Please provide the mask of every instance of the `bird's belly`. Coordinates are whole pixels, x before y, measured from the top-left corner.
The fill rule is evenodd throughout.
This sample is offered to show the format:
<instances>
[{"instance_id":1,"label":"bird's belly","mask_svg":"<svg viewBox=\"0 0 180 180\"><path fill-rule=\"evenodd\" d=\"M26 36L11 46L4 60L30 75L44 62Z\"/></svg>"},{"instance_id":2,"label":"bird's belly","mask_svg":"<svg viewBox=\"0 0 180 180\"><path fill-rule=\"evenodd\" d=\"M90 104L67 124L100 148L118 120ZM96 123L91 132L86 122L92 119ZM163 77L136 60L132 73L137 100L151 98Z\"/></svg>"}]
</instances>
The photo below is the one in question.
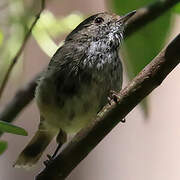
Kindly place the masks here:
<instances>
[{"instance_id":1,"label":"bird's belly","mask_svg":"<svg viewBox=\"0 0 180 180\"><path fill-rule=\"evenodd\" d=\"M36 99L40 112L41 116L43 116L46 122L50 127L63 130L67 133L75 133L89 124L95 117L97 113L107 101L107 97L110 90L117 90L121 88L122 82L122 68L120 63L114 71L114 66L107 66L105 69L104 67L102 72L98 71L97 70L97 74L94 73L92 78L88 81L84 81L82 80L79 82L67 80L68 84L67 88L65 88L60 91L56 89L56 84L50 83L44 80L40 85L36 92ZM70 90L73 89L73 94ZM67 91L68 87L70 91Z\"/></svg>"},{"instance_id":2,"label":"bird's belly","mask_svg":"<svg viewBox=\"0 0 180 180\"><path fill-rule=\"evenodd\" d=\"M80 129L86 127L95 117L97 113L100 109L100 106L102 106L102 98L107 98L107 94L102 92L103 89L99 90L99 92L95 89L87 91L87 88L85 92L81 92L80 94L67 99L64 104L63 107L56 104L47 105L39 103L38 104L40 111L41 115L45 118L46 123L53 128L56 128L64 130L65 132L69 134L78 132Z\"/></svg>"}]
</instances>

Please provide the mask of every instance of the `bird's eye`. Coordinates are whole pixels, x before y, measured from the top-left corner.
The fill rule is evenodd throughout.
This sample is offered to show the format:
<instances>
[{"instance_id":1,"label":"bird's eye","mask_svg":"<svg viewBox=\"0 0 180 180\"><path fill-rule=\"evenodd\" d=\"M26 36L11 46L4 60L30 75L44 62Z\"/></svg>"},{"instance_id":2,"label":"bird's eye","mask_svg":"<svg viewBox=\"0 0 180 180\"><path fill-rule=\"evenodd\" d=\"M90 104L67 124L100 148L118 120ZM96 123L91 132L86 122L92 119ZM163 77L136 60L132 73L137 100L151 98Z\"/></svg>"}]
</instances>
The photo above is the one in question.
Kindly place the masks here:
<instances>
[{"instance_id":1,"label":"bird's eye","mask_svg":"<svg viewBox=\"0 0 180 180\"><path fill-rule=\"evenodd\" d=\"M101 24L104 20L102 17L97 17L95 20L96 25L97 24Z\"/></svg>"}]
</instances>

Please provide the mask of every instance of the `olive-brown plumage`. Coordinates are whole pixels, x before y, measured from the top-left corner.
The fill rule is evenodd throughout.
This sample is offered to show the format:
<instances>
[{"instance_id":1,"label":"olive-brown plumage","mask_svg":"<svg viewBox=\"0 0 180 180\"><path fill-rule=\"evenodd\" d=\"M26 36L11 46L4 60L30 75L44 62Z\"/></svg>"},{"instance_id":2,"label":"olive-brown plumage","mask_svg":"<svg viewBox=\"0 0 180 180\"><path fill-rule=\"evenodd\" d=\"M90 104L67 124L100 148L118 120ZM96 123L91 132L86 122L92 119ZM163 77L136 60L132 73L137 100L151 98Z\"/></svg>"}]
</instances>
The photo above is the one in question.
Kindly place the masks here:
<instances>
[{"instance_id":1,"label":"olive-brown plumage","mask_svg":"<svg viewBox=\"0 0 180 180\"><path fill-rule=\"evenodd\" d=\"M99 110L105 105L110 90L120 90L122 85L122 64L118 55L118 51L123 39L124 23L135 13L133 12L121 17L117 15L105 12L91 16L78 25L66 38L63 46L59 48L51 60L48 67L39 80L35 95L36 100L40 113L40 125L38 130L33 138L20 155L14 166L30 167L36 163L44 150L55 135L59 134L57 139L60 144L66 143L66 136L69 134L76 133L81 129L87 126L96 115Z\"/></svg>"}]
</instances>

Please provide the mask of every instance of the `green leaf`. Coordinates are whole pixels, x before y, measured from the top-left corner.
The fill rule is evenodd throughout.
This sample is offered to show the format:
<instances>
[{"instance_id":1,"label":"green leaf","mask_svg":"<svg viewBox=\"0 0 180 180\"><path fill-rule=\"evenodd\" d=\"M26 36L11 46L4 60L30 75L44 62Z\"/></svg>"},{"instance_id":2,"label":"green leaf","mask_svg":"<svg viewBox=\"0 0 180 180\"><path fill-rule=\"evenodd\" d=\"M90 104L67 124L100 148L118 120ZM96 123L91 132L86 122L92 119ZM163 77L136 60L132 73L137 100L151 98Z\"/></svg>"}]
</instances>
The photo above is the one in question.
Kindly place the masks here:
<instances>
[{"instance_id":1,"label":"green leaf","mask_svg":"<svg viewBox=\"0 0 180 180\"><path fill-rule=\"evenodd\" d=\"M7 148L8 145L6 141L0 141L0 155L4 153L4 152Z\"/></svg>"},{"instance_id":2,"label":"green leaf","mask_svg":"<svg viewBox=\"0 0 180 180\"><path fill-rule=\"evenodd\" d=\"M11 124L3 121L0 121L0 131L6 132L19 135L27 136L29 134L26 132L27 131L22 128Z\"/></svg>"},{"instance_id":3,"label":"green leaf","mask_svg":"<svg viewBox=\"0 0 180 180\"><path fill-rule=\"evenodd\" d=\"M169 31L170 27L171 11L168 11L167 13L140 29L140 30L129 37L127 39L124 43L125 55L124 59L128 74L130 79L131 79L136 75L156 56L163 46L164 42L165 42L166 36ZM155 0L125 0L127 1L121 0L113 0L112 3L113 11L121 15L126 14L126 13L136 9L140 8L149 4L150 3L155 2ZM147 105L145 101L144 104L144 108L147 108ZM146 110L143 112L147 112L148 109L144 109Z\"/></svg>"},{"instance_id":4,"label":"green leaf","mask_svg":"<svg viewBox=\"0 0 180 180\"><path fill-rule=\"evenodd\" d=\"M180 13L180 3L178 3L173 9L175 13Z\"/></svg>"}]
</instances>

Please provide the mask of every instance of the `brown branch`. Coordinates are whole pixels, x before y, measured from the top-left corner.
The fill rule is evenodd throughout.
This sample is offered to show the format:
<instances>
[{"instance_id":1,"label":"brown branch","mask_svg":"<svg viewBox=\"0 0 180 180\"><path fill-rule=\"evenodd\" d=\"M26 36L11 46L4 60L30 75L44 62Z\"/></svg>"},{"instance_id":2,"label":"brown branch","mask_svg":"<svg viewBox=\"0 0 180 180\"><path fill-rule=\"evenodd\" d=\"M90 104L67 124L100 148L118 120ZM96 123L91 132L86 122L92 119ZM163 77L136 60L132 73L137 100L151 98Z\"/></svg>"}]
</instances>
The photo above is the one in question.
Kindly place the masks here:
<instances>
[{"instance_id":1,"label":"brown branch","mask_svg":"<svg viewBox=\"0 0 180 180\"><path fill-rule=\"evenodd\" d=\"M133 79L131 83L118 94L119 98L117 103L112 102L112 105L106 105L100 113L96 120L87 128L83 130L78 133L64 150L53 160L51 162L36 178L36 180L61 180L66 178L74 168L78 165L81 160L85 158L88 154L125 116L145 97L161 84L166 77L180 62L180 33L170 44L155 57L153 61L149 64Z\"/></svg>"},{"instance_id":2,"label":"brown branch","mask_svg":"<svg viewBox=\"0 0 180 180\"><path fill-rule=\"evenodd\" d=\"M130 19L128 23L128 27L127 27L125 32L125 36L129 36L150 22L154 20L166 12L175 5L179 2L180 2L180 0L159 0L145 7L139 9L133 17L131 18Z\"/></svg>"},{"instance_id":3,"label":"brown branch","mask_svg":"<svg viewBox=\"0 0 180 180\"><path fill-rule=\"evenodd\" d=\"M126 37L127 37L139 29L143 26L150 22L161 15L166 11L171 8L180 1L180 0L163 0L165 1L160 0L151 5L143 8L140 8L136 13L132 19L132 21L129 21L128 25L127 25L125 33L127 30ZM27 89L23 93L23 89L19 90L24 94L24 96L30 96L30 98L25 100L25 102L23 102L22 97L19 95L17 98L15 97L13 98L0 114L0 116L1 118L4 113L5 110L7 115L8 114L9 114L7 119L5 118L8 116L3 116L4 117L3 120L5 121L12 122L17 115L24 107L31 102L33 98L34 97L30 95L34 92L35 88L34 83L35 83L35 79L30 81L28 86L29 90ZM11 113L13 110L13 108L16 109L15 117L13 113L11 115ZM16 99L16 102L17 103L14 103L14 99ZM18 92L15 94L19 94L19 91ZM18 106L21 108L16 108ZM11 107L9 110L8 107Z\"/></svg>"},{"instance_id":4,"label":"brown branch","mask_svg":"<svg viewBox=\"0 0 180 180\"><path fill-rule=\"evenodd\" d=\"M12 118L16 118L19 113L20 113L23 108L29 104L34 97L34 91L36 86L36 82L40 75L39 75L34 78L28 83L23 87L17 91L17 92L11 101L11 103L7 104L4 108L2 112L0 114L0 120L8 122L11 122L12 120ZM4 133L0 131L0 136Z\"/></svg>"},{"instance_id":5,"label":"brown branch","mask_svg":"<svg viewBox=\"0 0 180 180\"><path fill-rule=\"evenodd\" d=\"M25 47L25 46L31 35L32 30L36 24L39 18L40 18L40 14L41 14L45 7L45 0L41 0L41 6L40 10L36 16L35 19L30 27L29 31L27 33L24 38L23 42L20 48L14 58L13 58L11 63L10 66L9 66L4 78L0 88L0 99L1 97L3 92L9 79L11 72L12 71L14 67L17 62L17 61Z\"/></svg>"}]
</instances>

